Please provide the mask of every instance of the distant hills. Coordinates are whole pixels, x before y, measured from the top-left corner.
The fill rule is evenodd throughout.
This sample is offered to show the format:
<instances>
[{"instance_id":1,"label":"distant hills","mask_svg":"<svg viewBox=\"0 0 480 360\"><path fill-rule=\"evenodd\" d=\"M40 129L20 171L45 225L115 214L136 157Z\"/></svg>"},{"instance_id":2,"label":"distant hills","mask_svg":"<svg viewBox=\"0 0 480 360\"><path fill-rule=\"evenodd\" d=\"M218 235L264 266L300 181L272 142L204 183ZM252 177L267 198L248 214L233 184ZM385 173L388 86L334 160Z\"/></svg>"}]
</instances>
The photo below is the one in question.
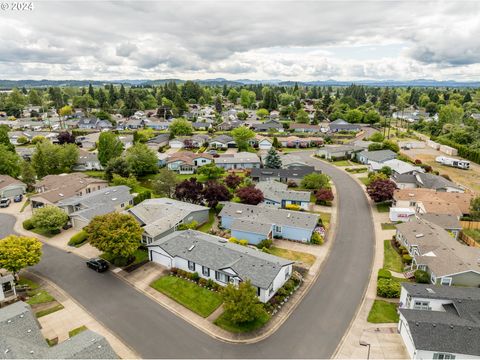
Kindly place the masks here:
<instances>
[{"instance_id":1,"label":"distant hills","mask_svg":"<svg viewBox=\"0 0 480 360\"><path fill-rule=\"evenodd\" d=\"M303 82L276 80L254 80L246 79L230 80L222 78L214 78L212 79L205 79L193 80L203 85L233 86L263 84L285 86L293 86L296 84L306 86L347 86L353 83L366 86L389 87L469 87L473 88L480 87L480 81L470 82L460 82L453 80L440 81L427 79L405 80L366 80L350 81L324 80ZM0 80L0 89L8 89L26 87L47 87L51 86L74 87L83 87L91 84L94 86L102 86L108 84L122 84L134 86L162 85L172 81L180 84L185 82L185 80L179 79L167 79L149 80L143 79L125 80L110 80L106 81L92 80L45 80Z\"/></svg>"}]
</instances>

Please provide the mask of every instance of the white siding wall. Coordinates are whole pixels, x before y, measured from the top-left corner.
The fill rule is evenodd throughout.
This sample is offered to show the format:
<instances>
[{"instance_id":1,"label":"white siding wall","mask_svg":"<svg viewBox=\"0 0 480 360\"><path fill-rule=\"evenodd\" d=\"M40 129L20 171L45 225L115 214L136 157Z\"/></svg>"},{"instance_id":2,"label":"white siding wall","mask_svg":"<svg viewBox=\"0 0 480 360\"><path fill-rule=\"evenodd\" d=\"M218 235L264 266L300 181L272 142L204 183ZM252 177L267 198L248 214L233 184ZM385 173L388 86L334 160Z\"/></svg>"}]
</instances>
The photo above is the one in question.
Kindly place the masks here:
<instances>
[{"instance_id":1,"label":"white siding wall","mask_svg":"<svg viewBox=\"0 0 480 360\"><path fill-rule=\"evenodd\" d=\"M410 332L408 324L406 320L403 316L401 313L398 325L398 329L403 341L409 355L412 360L414 358L415 350L415 346L412 338Z\"/></svg>"},{"instance_id":2,"label":"white siding wall","mask_svg":"<svg viewBox=\"0 0 480 360\"><path fill-rule=\"evenodd\" d=\"M433 359L434 354L437 353L444 353L442 352L435 352L431 351L417 350L417 352L414 358L415 359ZM448 353L454 355L455 355L456 359L478 359L478 356L467 355L463 354L453 353Z\"/></svg>"}]
</instances>

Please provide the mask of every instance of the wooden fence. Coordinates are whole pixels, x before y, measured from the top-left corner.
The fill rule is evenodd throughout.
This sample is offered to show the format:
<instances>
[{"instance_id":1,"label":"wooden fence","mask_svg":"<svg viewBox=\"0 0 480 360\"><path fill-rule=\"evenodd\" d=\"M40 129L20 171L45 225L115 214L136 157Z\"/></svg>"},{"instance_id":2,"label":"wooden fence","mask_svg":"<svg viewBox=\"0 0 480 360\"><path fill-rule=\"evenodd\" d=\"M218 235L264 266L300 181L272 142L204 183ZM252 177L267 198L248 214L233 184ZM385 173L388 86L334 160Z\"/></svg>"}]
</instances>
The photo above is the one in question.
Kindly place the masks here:
<instances>
[{"instance_id":1,"label":"wooden fence","mask_svg":"<svg viewBox=\"0 0 480 360\"><path fill-rule=\"evenodd\" d=\"M460 232L459 239L469 246L474 247L480 248L480 244L476 242L473 238L462 232Z\"/></svg>"},{"instance_id":2,"label":"wooden fence","mask_svg":"<svg viewBox=\"0 0 480 360\"><path fill-rule=\"evenodd\" d=\"M465 229L480 229L480 221L460 221L461 227Z\"/></svg>"}]
</instances>

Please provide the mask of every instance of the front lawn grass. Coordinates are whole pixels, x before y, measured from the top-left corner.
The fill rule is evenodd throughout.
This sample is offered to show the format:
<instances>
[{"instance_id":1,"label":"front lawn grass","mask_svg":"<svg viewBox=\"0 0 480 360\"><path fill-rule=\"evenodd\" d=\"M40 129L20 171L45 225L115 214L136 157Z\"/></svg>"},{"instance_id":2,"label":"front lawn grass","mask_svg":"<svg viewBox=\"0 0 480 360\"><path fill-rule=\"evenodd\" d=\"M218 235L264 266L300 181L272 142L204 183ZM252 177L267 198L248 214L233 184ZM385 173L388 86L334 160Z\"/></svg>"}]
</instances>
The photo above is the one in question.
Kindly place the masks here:
<instances>
[{"instance_id":1,"label":"front lawn grass","mask_svg":"<svg viewBox=\"0 0 480 360\"><path fill-rule=\"evenodd\" d=\"M351 166L352 164L347 160L336 160L338 161L333 161L332 163L333 165L342 167L347 166Z\"/></svg>"},{"instance_id":2,"label":"front lawn grass","mask_svg":"<svg viewBox=\"0 0 480 360\"><path fill-rule=\"evenodd\" d=\"M30 289L30 291L36 290L39 288L39 284L29 279L21 277L18 282L18 285L24 285L29 287Z\"/></svg>"},{"instance_id":3,"label":"front lawn grass","mask_svg":"<svg viewBox=\"0 0 480 360\"><path fill-rule=\"evenodd\" d=\"M203 317L207 317L221 305L223 301L220 294L201 287L196 284L183 279L168 275L160 278L151 283L150 286L160 292L168 296L182 305Z\"/></svg>"},{"instance_id":4,"label":"front lawn grass","mask_svg":"<svg viewBox=\"0 0 480 360\"><path fill-rule=\"evenodd\" d=\"M395 224L391 223L382 223L381 226L382 230L394 230L396 229Z\"/></svg>"},{"instance_id":5,"label":"front lawn grass","mask_svg":"<svg viewBox=\"0 0 480 360\"><path fill-rule=\"evenodd\" d=\"M64 307L63 305L59 304L47 309L39 311L35 314L37 318L39 318L50 314L63 309Z\"/></svg>"},{"instance_id":6,"label":"front lawn grass","mask_svg":"<svg viewBox=\"0 0 480 360\"><path fill-rule=\"evenodd\" d=\"M208 222L205 223L197 228L198 231L201 231L207 233L210 231L214 223L215 219L215 211L214 209L210 209L209 214L209 218Z\"/></svg>"},{"instance_id":7,"label":"front lawn grass","mask_svg":"<svg viewBox=\"0 0 480 360\"><path fill-rule=\"evenodd\" d=\"M403 271L403 266L402 259L400 255L393 247L390 240L384 240L384 268L395 272L399 272L399 273Z\"/></svg>"},{"instance_id":8,"label":"front lawn grass","mask_svg":"<svg viewBox=\"0 0 480 360\"><path fill-rule=\"evenodd\" d=\"M368 177L359 177L358 179L366 186L368 185L369 179Z\"/></svg>"},{"instance_id":9,"label":"front lawn grass","mask_svg":"<svg viewBox=\"0 0 480 360\"><path fill-rule=\"evenodd\" d=\"M41 304L51 302L55 300L55 298L48 293L48 292L44 290L39 290L41 291L34 291L29 294L30 298L26 301L29 305Z\"/></svg>"},{"instance_id":10,"label":"front lawn grass","mask_svg":"<svg viewBox=\"0 0 480 360\"><path fill-rule=\"evenodd\" d=\"M48 238L51 238L58 234L52 234L49 230L40 228L34 228L30 230L28 230L42 236L44 236Z\"/></svg>"},{"instance_id":11,"label":"front lawn grass","mask_svg":"<svg viewBox=\"0 0 480 360\"><path fill-rule=\"evenodd\" d=\"M273 255L277 256L294 261L302 262L308 265L312 265L315 262L316 258L314 255L302 252L300 252L272 246L269 250L269 253Z\"/></svg>"},{"instance_id":12,"label":"front lawn grass","mask_svg":"<svg viewBox=\"0 0 480 360\"><path fill-rule=\"evenodd\" d=\"M375 300L371 309L368 316L367 321L371 323L397 323L399 320L399 316L397 312L396 304L382 300Z\"/></svg>"},{"instance_id":13,"label":"front lawn grass","mask_svg":"<svg viewBox=\"0 0 480 360\"><path fill-rule=\"evenodd\" d=\"M380 203L376 204L377 211L380 213L385 213L389 212L390 208L390 203Z\"/></svg>"},{"instance_id":14,"label":"front lawn grass","mask_svg":"<svg viewBox=\"0 0 480 360\"><path fill-rule=\"evenodd\" d=\"M70 338L76 335L77 335L82 332L87 330L87 327L84 325L81 326L70 331L69 332L69 336Z\"/></svg>"},{"instance_id":15,"label":"front lawn grass","mask_svg":"<svg viewBox=\"0 0 480 360\"><path fill-rule=\"evenodd\" d=\"M84 171L84 172L87 176L96 178L103 179L105 178L105 172L103 171L90 170L88 171Z\"/></svg>"},{"instance_id":16,"label":"front lawn grass","mask_svg":"<svg viewBox=\"0 0 480 360\"><path fill-rule=\"evenodd\" d=\"M263 312L261 316L257 319L253 321L240 324L233 323L229 318L228 314L225 312L217 318L213 323L223 329L233 333L245 333L253 331L258 329L262 327L270 320L270 316L267 312Z\"/></svg>"}]
</instances>

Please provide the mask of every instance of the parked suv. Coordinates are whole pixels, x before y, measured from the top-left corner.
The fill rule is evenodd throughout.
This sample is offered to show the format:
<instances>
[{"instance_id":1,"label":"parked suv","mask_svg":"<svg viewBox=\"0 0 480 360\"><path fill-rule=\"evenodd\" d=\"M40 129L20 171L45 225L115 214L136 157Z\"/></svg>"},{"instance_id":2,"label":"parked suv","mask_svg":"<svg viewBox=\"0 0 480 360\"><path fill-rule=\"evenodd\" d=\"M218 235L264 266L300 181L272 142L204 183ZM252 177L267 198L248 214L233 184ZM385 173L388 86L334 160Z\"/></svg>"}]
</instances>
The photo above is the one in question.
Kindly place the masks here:
<instances>
[{"instance_id":1,"label":"parked suv","mask_svg":"<svg viewBox=\"0 0 480 360\"><path fill-rule=\"evenodd\" d=\"M0 208L6 208L10 205L11 201L11 200L7 198L4 198L0 199Z\"/></svg>"},{"instance_id":2,"label":"parked suv","mask_svg":"<svg viewBox=\"0 0 480 360\"><path fill-rule=\"evenodd\" d=\"M23 195L21 194L17 195L14 197L14 202L21 202L23 199Z\"/></svg>"},{"instance_id":3,"label":"parked suv","mask_svg":"<svg viewBox=\"0 0 480 360\"><path fill-rule=\"evenodd\" d=\"M106 260L98 258L95 258L88 260L86 263L88 267L98 272L103 272L107 270L108 270L109 266L108 262Z\"/></svg>"}]
</instances>

